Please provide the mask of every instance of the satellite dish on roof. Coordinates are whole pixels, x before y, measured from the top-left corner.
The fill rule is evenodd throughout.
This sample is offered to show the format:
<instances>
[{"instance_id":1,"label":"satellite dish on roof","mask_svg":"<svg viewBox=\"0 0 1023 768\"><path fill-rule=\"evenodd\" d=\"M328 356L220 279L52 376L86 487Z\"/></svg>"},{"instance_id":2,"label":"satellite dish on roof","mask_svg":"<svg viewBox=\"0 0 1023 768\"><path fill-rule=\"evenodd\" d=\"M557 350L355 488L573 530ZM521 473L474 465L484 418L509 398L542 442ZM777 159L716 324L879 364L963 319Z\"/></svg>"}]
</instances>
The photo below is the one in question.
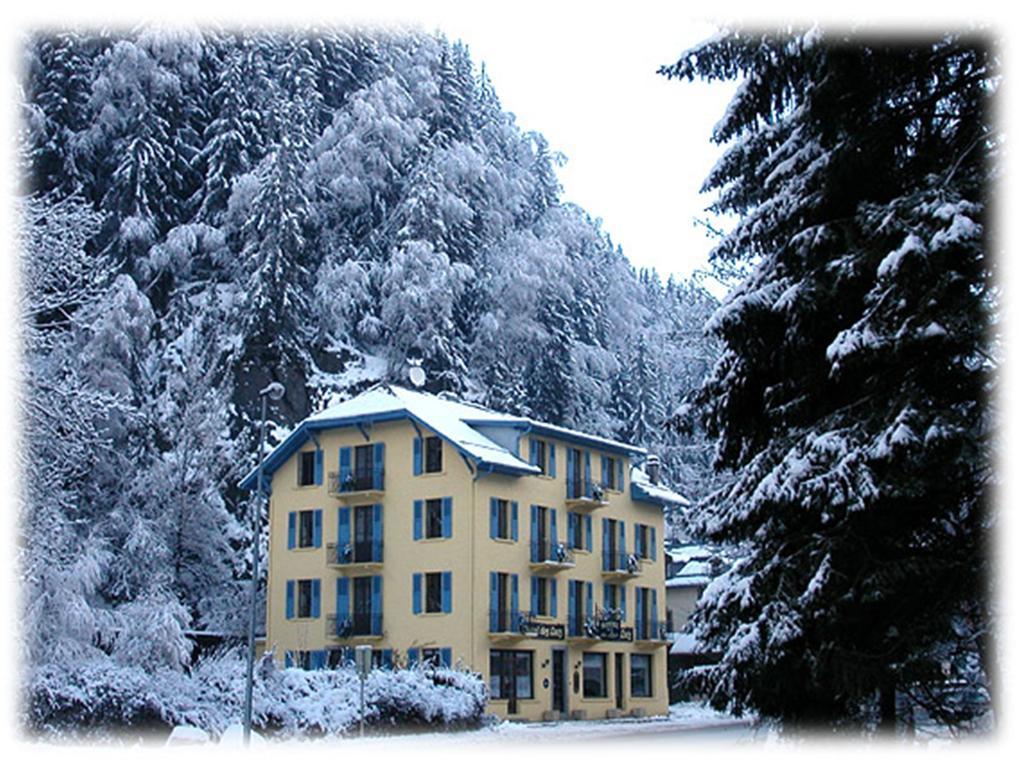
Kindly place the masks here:
<instances>
[{"instance_id":1,"label":"satellite dish on roof","mask_svg":"<svg viewBox=\"0 0 1023 768\"><path fill-rule=\"evenodd\" d=\"M418 365L413 365L409 370L408 375L412 384L418 388L424 384L426 380L426 374L422 367Z\"/></svg>"}]
</instances>

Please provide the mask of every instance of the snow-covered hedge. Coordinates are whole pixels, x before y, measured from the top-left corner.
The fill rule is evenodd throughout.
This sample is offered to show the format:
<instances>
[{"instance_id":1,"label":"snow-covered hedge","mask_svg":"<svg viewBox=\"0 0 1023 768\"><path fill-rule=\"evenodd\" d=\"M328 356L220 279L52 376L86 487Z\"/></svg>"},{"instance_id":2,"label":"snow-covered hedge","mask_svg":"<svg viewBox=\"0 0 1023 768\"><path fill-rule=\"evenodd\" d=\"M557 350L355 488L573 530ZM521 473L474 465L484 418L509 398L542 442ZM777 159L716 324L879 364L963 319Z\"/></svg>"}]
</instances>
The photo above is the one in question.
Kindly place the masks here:
<instances>
[{"instance_id":1,"label":"snow-covered hedge","mask_svg":"<svg viewBox=\"0 0 1023 768\"><path fill-rule=\"evenodd\" d=\"M175 725L192 725L218 737L232 724L240 721L244 694L244 660L240 653L228 653L204 659L189 673L162 671L148 673L137 667L126 667L106 662L70 668L53 665L39 666L26 679L26 715L28 730L44 736L105 735L124 730L167 729ZM359 680L353 668L312 671L276 668L268 661L259 666L253 699L254 727L271 736L294 737L343 734L358 726ZM471 727L480 724L487 701L487 688L479 676L465 670L417 668L373 671L366 680L366 722L369 727L434 724L446 727Z\"/></svg>"}]
</instances>

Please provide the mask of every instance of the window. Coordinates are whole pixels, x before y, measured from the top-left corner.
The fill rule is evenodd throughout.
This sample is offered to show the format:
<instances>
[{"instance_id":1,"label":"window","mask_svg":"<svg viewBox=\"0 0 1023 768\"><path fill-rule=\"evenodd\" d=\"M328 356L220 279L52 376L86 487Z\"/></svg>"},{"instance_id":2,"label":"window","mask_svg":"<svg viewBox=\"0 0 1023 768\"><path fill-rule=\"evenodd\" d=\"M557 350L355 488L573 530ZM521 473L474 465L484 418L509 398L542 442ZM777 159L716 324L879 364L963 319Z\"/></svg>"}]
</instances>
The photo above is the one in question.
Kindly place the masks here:
<instances>
[{"instance_id":1,"label":"window","mask_svg":"<svg viewBox=\"0 0 1023 768\"><path fill-rule=\"evenodd\" d=\"M439 667L443 665L441 650L440 648L423 648L421 651L421 663L425 666Z\"/></svg>"},{"instance_id":2,"label":"window","mask_svg":"<svg viewBox=\"0 0 1023 768\"><path fill-rule=\"evenodd\" d=\"M297 583L297 611L296 616L299 618L308 618L312 616L312 580L299 580Z\"/></svg>"},{"instance_id":3,"label":"window","mask_svg":"<svg viewBox=\"0 0 1023 768\"><path fill-rule=\"evenodd\" d=\"M648 559L652 559L651 547L650 547L652 528L644 524L636 524L635 529L635 543L637 556Z\"/></svg>"},{"instance_id":4,"label":"window","mask_svg":"<svg viewBox=\"0 0 1023 768\"><path fill-rule=\"evenodd\" d=\"M542 474L547 475L548 473L548 464L547 460L548 454L548 450L546 441L540 440L535 440L536 449L536 464L541 470Z\"/></svg>"},{"instance_id":5,"label":"window","mask_svg":"<svg viewBox=\"0 0 1023 768\"><path fill-rule=\"evenodd\" d=\"M303 510L299 512L299 532L298 547L311 547L315 546L314 539L314 510Z\"/></svg>"},{"instance_id":6,"label":"window","mask_svg":"<svg viewBox=\"0 0 1023 768\"><path fill-rule=\"evenodd\" d=\"M583 653L583 698L606 698L607 694L606 667L606 653Z\"/></svg>"},{"instance_id":7,"label":"window","mask_svg":"<svg viewBox=\"0 0 1023 768\"><path fill-rule=\"evenodd\" d=\"M435 436L425 437L425 472L430 473L442 472L442 443L440 438Z\"/></svg>"},{"instance_id":8,"label":"window","mask_svg":"<svg viewBox=\"0 0 1023 768\"><path fill-rule=\"evenodd\" d=\"M439 538L443 537L443 511L441 499L430 499L425 501L426 513L426 538Z\"/></svg>"},{"instance_id":9,"label":"window","mask_svg":"<svg viewBox=\"0 0 1023 768\"><path fill-rule=\"evenodd\" d=\"M613 457L601 456L601 483L605 489L614 490L623 490L619 485L619 464L621 460Z\"/></svg>"},{"instance_id":10,"label":"window","mask_svg":"<svg viewBox=\"0 0 1023 768\"><path fill-rule=\"evenodd\" d=\"M292 654L292 660L295 667L308 671L312 669L311 654L309 651L294 651Z\"/></svg>"},{"instance_id":11,"label":"window","mask_svg":"<svg viewBox=\"0 0 1023 768\"><path fill-rule=\"evenodd\" d=\"M534 609L536 614L540 616L550 616L549 603L548 599L550 587L550 579L543 577L536 577L533 583L534 589Z\"/></svg>"},{"instance_id":12,"label":"window","mask_svg":"<svg viewBox=\"0 0 1023 768\"><path fill-rule=\"evenodd\" d=\"M442 572L431 572L425 574L425 582L426 586L425 593L425 613L438 613L442 612Z\"/></svg>"},{"instance_id":13,"label":"window","mask_svg":"<svg viewBox=\"0 0 1023 768\"><path fill-rule=\"evenodd\" d=\"M650 654L634 654L631 654L631 695L634 697L650 697L653 695L652 688L652 657Z\"/></svg>"},{"instance_id":14,"label":"window","mask_svg":"<svg viewBox=\"0 0 1023 768\"><path fill-rule=\"evenodd\" d=\"M316 451L305 451L300 454L299 463L299 478L298 483L300 486L315 485L315 479Z\"/></svg>"},{"instance_id":15,"label":"window","mask_svg":"<svg viewBox=\"0 0 1023 768\"><path fill-rule=\"evenodd\" d=\"M533 651L490 650L490 687L492 699L533 699Z\"/></svg>"},{"instance_id":16,"label":"window","mask_svg":"<svg viewBox=\"0 0 1023 768\"><path fill-rule=\"evenodd\" d=\"M511 532L509 502L503 499L496 499L496 538L501 539L512 539Z\"/></svg>"},{"instance_id":17,"label":"window","mask_svg":"<svg viewBox=\"0 0 1023 768\"><path fill-rule=\"evenodd\" d=\"M569 520L568 524L569 532L569 539L568 544L570 548L580 550L585 549L585 533L584 529L585 521L582 513L568 512Z\"/></svg>"}]
</instances>

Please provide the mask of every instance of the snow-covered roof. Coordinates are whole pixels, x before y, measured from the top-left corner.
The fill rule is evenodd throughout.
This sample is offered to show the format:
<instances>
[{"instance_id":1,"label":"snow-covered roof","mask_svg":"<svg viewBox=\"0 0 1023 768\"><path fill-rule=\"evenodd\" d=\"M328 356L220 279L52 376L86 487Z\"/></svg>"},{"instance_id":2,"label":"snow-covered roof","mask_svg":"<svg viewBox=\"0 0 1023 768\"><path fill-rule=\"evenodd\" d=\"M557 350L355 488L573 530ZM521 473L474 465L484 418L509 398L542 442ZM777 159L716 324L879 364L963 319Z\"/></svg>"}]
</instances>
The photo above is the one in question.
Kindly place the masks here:
<instances>
[{"instance_id":1,"label":"snow-covered roof","mask_svg":"<svg viewBox=\"0 0 1023 768\"><path fill-rule=\"evenodd\" d=\"M680 633L676 638L670 648L669 654L693 654L698 652L699 648L695 635L687 633Z\"/></svg>"},{"instance_id":2,"label":"snow-covered roof","mask_svg":"<svg viewBox=\"0 0 1023 768\"><path fill-rule=\"evenodd\" d=\"M665 507L689 506L689 500L661 483L656 484L651 481L644 467L636 466L632 470L630 479L633 499L658 503Z\"/></svg>"},{"instance_id":3,"label":"snow-covered roof","mask_svg":"<svg viewBox=\"0 0 1023 768\"><path fill-rule=\"evenodd\" d=\"M676 562L687 563L692 560L710 559L714 554L708 548L703 545L694 543L689 543L667 549L666 554L671 561Z\"/></svg>"},{"instance_id":4,"label":"snow-covered roof","mask_svg":"<svg viewBox=\"0 0 1023 768\"><path fill-rule=\"evenodd\" d=\"M266 471L271 474L308 440L310 433L345 426L353 426L380 421L408 418L451 443L461 454L488 469L516 474L539 474L541 470L483 434L480 429L506 426L537 434L545 434L612 452L630 455L645 455L643 448L534 420L490 410L485 408L391 385L378 385L346 401L333 405L306 418L270 453L265 462ZM240 483L243 488L252 489L258 476L254 468Z\"/></svg>"},{"instance_id":5,"label":"snow-covered roof","mask_svg":"<svg viewBox=\"0 0 1023 768\"><path fill-rule=\"evenodd\" d=\"M665 581L666 588L679 587L705 586L709 583L713 574L713 568L711 563L707 561L694 560L686 563L675 575Z\"/></svg>"}]
</instances>

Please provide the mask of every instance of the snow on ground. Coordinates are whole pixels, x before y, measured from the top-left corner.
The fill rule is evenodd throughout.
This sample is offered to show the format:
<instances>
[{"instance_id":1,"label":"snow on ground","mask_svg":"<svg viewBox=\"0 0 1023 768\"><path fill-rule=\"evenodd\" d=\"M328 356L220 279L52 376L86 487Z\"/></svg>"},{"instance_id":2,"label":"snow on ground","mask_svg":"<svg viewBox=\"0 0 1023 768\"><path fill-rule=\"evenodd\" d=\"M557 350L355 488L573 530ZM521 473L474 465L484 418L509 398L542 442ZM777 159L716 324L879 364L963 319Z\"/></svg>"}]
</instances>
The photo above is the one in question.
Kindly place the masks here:
<instances>
[{"instance_id":1,"label":"snow on ground","mask_svg":"<svg viewBox=\"0 0 1023 768\"><path fill-rule=\"evenodd\" d=\"M397 747L417 745L468 745L550 743L554 741L566 741L649 736L717 728L733 728L753 734L753 721L735 718L718 712L705 705L689 703L671 705L668 717L624 718L608 720L570 721L543 723L528 723L502 722L496 725L471 731L449 732L435 732L371 737L374 745L387 743Z\"/></svg>"}]
</instances>

